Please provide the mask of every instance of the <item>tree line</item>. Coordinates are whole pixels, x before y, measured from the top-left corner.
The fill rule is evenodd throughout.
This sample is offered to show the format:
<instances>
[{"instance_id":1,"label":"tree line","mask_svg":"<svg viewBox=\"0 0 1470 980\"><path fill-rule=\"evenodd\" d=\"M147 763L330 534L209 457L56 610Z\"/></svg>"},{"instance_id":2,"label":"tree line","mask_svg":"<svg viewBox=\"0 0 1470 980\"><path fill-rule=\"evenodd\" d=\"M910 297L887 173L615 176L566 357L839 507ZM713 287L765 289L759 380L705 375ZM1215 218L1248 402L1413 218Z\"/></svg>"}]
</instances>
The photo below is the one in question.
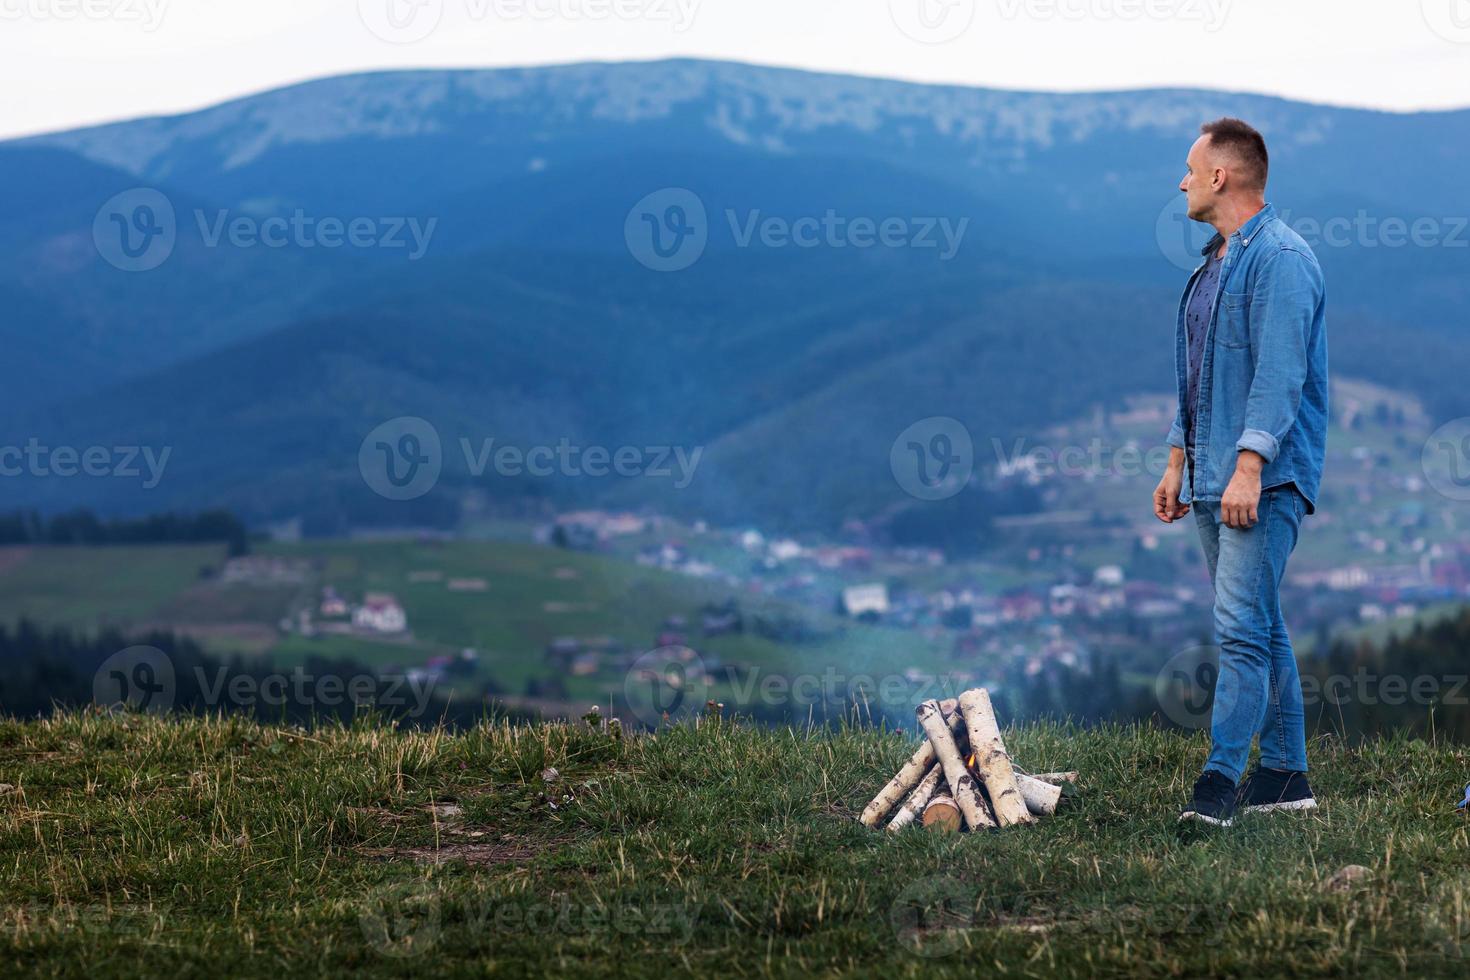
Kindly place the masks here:
<instances>
[{"instance_id":1,"label":"tree line","mask_svg":"<svg viewBox=\"0 0 1470 980\"><path fill-rule=\"evenodd\" d=\"M1332 644L1324 656L1303 665L1308 725L1346 735L1373 736L1401 730L1416 736L1436 736L1470 744L1470 661L1465 652L1470 646L1470 606L1465 606L1454 616L1416 627L1381 644L1340 640Z\"/></svg>"},{"instance_id":2,"label":"tree line","mask_svg":"<svg viewBox=\"0 0 1470 980\"><path fill-rule=\"evenodd\" d=\"M63 628L45 628L24 618L12 626L0 625L0 714L15 717L44 717L59 709L97 707L114 710L200 714L244 713L262 722L309 725L326 720L349 722L366 714L408 726L430 727L443 723L454 727L474 725L489 713L489 705L474 698L452 697L436 682L418 675L378 671L350 660L313 657L298 667L278 668L258 658L221 658L209 654L194 640L165 630L131 635L110 627L92 635Z\"/></svg>"},{"instance_id":3,"label":"tree line","mask_svg":"<svg viewBox=\"0 0 1470 980\"><path fill-rule=\"evenodd\" d=\"M309 723L324 719L351 720L366 711L409 725L473 725L483 718L498 687L487 681L481 698L450 697L435 684L408 674L383 673L345 659L316 658L284 671L258 659L213 657L191 639L164 631L131 636L111 627L94 634L42 627L24 618L13 626L0 625L0 713L15 716L47 715L56 708L97 704L195 713L246 712L265 722ZM1470 665L1462 652L1470 646L1469 605L1457 615L1380 643L1340 640L1301 664L1309 733L1330 732L1348 739L1398 732L1470 743ZM995 692L997 710L1010 721L1067 717L1085 723L1137 721L1171 727L1151 689L1126 681L1116 657L1094 654L1076 667L1052 662L1035 672L1018 663L1004 671ZM783 725L867 717L908 728L908 712L895 705L874 706L871 692L825 691L817 704L734 704L729 710L761 723Z\"/></svg>"},{"instance_id":4,"label":"tree line","mask_svg":"<svg viewBox=\"0 0 1470 980\"><path fill-rule=\"evenodd\" d=\"M231 557L249 553L250 537L247 528L236 516L225 510L210 510L195 514L165 513L137 518L114 518L103 520L91 511L83 509L45 516L34 510L0 514L0 545L90 545L223 542L228 544Z\"/></svg>"}]
</instances>

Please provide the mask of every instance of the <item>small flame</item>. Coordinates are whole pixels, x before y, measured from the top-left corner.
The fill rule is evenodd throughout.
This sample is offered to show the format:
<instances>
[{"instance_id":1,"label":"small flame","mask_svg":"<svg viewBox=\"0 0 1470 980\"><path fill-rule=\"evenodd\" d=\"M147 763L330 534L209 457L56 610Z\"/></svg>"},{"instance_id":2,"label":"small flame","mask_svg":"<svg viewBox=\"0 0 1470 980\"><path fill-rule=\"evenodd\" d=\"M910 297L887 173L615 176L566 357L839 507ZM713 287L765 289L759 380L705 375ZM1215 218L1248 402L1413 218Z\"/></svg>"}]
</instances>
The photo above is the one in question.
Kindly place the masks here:
<instances>
[{"instance_id":1,"label":"small flame","mask_svg":"<svg viewBox=\"0 0 1470 980\"><path fill-rule=\"evenodd\" d=\"M965 758L965 764L968 769L974 769L976 764L976 756L974 752L972 752Z\"/></svg>"}]
</instances>

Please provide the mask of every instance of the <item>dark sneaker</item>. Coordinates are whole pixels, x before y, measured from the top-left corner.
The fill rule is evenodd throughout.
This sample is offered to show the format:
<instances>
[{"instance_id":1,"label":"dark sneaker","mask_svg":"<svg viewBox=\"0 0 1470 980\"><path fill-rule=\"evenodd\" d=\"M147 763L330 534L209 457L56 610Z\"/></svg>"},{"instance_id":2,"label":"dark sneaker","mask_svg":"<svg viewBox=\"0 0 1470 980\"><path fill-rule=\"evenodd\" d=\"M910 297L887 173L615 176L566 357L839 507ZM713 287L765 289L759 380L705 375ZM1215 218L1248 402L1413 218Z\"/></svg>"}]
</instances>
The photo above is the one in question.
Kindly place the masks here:
<instances>
[{"instance_id":1,"label":"dark sneaker","mask_svg":"<svg viewBox=\"0 0 1470 980\"><path fill-rule=\"evenodd\" d=\"M1235 784L1222 774L1208 769L1196 781L1191 802L1181 813L1180 821L1199 821L1213 826L1228 827L1232 825L1236 804L1237 792Z\"/></svg>"},{"instance_id":2,"label":"dark sneaker","mask_svg":"<svg viewBox=\"0 0 1470 980\"><path fill-rule=\"evenodd\" d=\"M1243 783L1239 795L1239 805L1243 812L1256 813L1278 811L1294 811L1314 809L1317 805L1305 773L1277 770L1258 766Z\"/></svg>"}]
</instances>

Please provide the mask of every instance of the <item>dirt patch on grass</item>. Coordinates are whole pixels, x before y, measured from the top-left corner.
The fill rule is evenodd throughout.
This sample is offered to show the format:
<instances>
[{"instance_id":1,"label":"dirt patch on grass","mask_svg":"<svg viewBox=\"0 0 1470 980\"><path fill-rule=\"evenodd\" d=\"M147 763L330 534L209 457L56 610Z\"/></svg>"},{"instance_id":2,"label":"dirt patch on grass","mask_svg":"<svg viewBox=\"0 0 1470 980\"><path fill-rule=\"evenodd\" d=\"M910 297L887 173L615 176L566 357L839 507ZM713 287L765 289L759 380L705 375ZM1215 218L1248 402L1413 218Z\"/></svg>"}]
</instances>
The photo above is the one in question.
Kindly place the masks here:
<instances>
[{"instance_id":1,"label":"dirt patch on grass","mask_svg":"<svg viewBox=\"0 0 1470 980\"><path fill-rule=\"evenodd\" d=\"M977 927L1002 931L1043 934L1058 930L1088 930L1105 929L1123 924L1135 923L1144 917L1141 909L1123 906L1106 912L1096 911L1067 912L1059 911L1027 915L1001 915L989 921L977 923ZM1186 909L1181 915L1188 925L1196 924L1189 914L1190 910Z\"/></svg>"},{"instance_id":2,"label":"dirt patch on grass","mask_svg":"<svg viewBox=\"0 0 1470 980\"><path fill-rule=\"evenodd\" d=\"M393 812L385 808L377 807L348 807L348 814L351 819L365 822L372 825L387 826L400 824L408 820L407 816Z\"/></svg>"},{"instance_id":3,"label":"dirt patch on grass","mask_svg":"<svg viewBox=\"0 0 1470 980\"><path fill-rule=\"evenodd\" d=\"M387 860L407 860L419 864L441 864L457 862L484 867L522 863L552 848L553 844L530 843L522 841L492 843L443 843L437 847L427 846L370 849L362 852L367 856Z\"/></svg>"},{"instance_id":4,"label":"dirt patch on grass","mask_svg":"<svg viewBox=\"0 0 1470 980\"><path fill-rule=\"evenodd\" d=\"M998 930L1034 933L1045 933L1062 924L1062 920L1040 916L1016 916L1018 917L1002 918L987 924L989 928Z\"/></svg>"}]
</instances>

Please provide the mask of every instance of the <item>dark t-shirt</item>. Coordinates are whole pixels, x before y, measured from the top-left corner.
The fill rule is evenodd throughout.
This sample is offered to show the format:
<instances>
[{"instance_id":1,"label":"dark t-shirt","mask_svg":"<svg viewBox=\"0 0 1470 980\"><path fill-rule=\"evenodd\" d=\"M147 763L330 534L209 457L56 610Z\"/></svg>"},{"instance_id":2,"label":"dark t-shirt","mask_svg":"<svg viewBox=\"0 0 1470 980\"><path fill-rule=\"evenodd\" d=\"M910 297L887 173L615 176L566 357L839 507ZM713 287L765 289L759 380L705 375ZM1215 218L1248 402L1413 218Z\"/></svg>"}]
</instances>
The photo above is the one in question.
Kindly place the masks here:
<instances>
[{"instance_id":1,"label":"dark t-shirt","mask_svg":"<svg viewBox=\"0 0 1470 980\"><path fill-rule=\"evenodd\" d=\"M1188 347L1188 376L1185 417L1186 443L1188 451L1192 456L1195 443L1195 411L1198 399L1200 379L1205 346L1215 299L1218 291L1223 260L1212 253L1199 277L1186 308L1186 320Z\"/></svg>"}]
</instances>

